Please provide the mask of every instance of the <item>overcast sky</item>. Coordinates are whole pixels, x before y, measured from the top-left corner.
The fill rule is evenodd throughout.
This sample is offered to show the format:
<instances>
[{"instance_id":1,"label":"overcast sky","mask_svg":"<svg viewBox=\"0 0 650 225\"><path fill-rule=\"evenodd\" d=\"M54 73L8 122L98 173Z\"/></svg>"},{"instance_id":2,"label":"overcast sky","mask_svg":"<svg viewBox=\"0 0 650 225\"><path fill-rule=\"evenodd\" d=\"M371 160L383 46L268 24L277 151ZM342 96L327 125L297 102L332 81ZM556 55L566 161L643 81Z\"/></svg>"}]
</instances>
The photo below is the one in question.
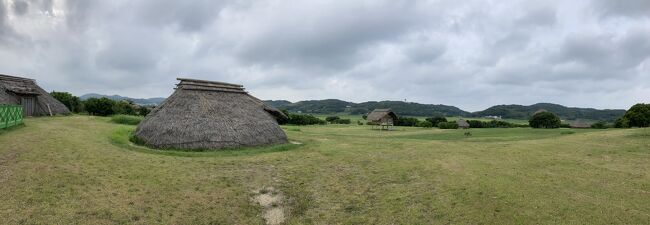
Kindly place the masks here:
<instances>
[{"instance_id":1,"label":"overcast sky","mask_svg":"<svg viewBox=\"0 0 650 225\"><path fill-rule=\"evenodd\" d=\"M636 102L650 102L650 0L495 1L451 0L420 1L378 0L305 1L247 0L220 1L204 0L0 0L0 73L35 78L45 90L67 91L77 95L89 93L116 94L134 97L167 97L172 91L177 77L187 77L243 84L254 95L262 99L284 99L292 101L335 98L357 102L372 100L406 100L412 102L454 105L469 111L481 110L496 104L529 104L549 102L572 106L602 108L628 108Z\"/></svg>"}]
</instances>

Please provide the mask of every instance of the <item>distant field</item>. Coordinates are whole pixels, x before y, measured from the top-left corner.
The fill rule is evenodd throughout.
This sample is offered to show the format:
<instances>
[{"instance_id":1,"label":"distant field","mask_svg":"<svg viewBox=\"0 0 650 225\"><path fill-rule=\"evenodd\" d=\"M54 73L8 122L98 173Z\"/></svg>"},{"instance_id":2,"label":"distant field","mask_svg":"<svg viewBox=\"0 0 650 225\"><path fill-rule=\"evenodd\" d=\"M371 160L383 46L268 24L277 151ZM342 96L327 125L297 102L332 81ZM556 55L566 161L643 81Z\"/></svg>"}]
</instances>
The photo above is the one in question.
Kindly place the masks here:
<instances>
[{"instance_id":1,"label":"distant field","mask_svg":"<svg viewBox=\"0 0 650 225\"><path fill-rule=\"evenodd\" d=\"M394 131L378 131L360 125L296 126L283 127L294 144L213 152L186 152L160 151L132 145L128 141L128 135L136 126L112 124L109 118L75 116L26 119L26 126L0 133L0 217L3 224L265 224L262 214L267 210L252 200L266 189L280 200L270 206L285 213L286 224L648 224L650 216L650 129L633 129L581 130L563 129L541 130L525 128L501 129L469 129L473 136L465 137L466 130L448 130L402 127Z\"/></svg>"}]
</instances>

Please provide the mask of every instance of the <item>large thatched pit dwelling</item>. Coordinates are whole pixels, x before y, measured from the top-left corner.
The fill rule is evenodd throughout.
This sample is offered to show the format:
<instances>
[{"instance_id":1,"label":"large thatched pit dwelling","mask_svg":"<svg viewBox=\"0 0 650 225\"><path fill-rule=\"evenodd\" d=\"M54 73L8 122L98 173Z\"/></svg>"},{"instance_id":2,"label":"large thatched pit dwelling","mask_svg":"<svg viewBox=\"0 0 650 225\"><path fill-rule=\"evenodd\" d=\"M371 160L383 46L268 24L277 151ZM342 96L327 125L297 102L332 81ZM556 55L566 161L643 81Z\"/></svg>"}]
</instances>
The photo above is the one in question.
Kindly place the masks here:
<instances>
[{"instance_id":1,"label":"large thatched pit dwelling","mask_svg":"<svg viewBox=\"0 0 650 225\"><path fill-rule=\"evenodd\" d=\"M260 100L248 94L241 85L192 79L178 78L179 82L175 92L155 109L141 122L134 135L148 146L156 148L201 149L219 149L233 147L255 146L286 143L288 138L277 122L277 118L287 118L283 113L276 109L266 105Z\"/></svg>"},{"instance_id":2,"label":"large thatched pit dwelling","mask_svg":"<svg viewBox=\"0 0 650 225\"><path fill-rule=\"evenodd\" d=\"M0 74L0 104L9 105L22 105L24 116L48 116L62 114L70 114L70 112L65 105L54 98L46 91L36 84L35 80L26 78L4 75Z\"/></svg>"}]
</instances>

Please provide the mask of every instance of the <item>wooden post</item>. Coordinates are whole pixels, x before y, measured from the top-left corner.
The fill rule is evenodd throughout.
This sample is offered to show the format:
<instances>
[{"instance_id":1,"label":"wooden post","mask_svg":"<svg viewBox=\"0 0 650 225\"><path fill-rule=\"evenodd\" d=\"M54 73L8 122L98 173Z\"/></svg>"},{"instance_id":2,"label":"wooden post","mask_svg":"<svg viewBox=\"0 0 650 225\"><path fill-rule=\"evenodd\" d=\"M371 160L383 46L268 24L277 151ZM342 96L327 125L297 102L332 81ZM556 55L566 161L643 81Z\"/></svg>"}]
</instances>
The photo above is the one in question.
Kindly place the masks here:
<instances>
[{"instance_id":1,"label":"wooden post","mask_svg":"<svg viewBox=\"0 0 650 225\"><path fill-rule=\"evenodd\" d=\"M49 104L46 104L49 112L50 116L53 116L51 109Z\"/></svg>"}]
</instances>

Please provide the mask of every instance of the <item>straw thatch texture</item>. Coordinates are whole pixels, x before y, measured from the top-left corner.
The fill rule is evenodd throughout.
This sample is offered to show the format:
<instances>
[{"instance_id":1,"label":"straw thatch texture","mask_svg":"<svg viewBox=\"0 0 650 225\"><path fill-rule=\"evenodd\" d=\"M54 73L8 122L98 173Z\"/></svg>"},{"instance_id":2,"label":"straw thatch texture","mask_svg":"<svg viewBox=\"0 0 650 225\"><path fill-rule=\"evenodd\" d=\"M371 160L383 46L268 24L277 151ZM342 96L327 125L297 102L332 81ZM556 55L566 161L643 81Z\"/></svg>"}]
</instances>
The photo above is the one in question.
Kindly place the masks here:
<instances>
[{"instance_id":1,"label":"straw thatch texture","mask_svg":"<svg viewBox=\"0 0 650 225\"><path fill-rule=\"evenodd\" d=\"M470 126L468 122L467 123L464 119L460 119L455 123L457 123L459 128L466 129L470 128Z\"/></svg>"},{"instance_id":2,"label":"straw thatch texture","mask_svg":"<svg viewBox=\"0 0 650 225\"><path fill-rule=\"evenodd\" d=\"M394 121L398 121L398 116L390 109L374 109L367 117L367 121L372 124L380 125L393 125Z\"/></svg>"},{"instance_id":3,"label":"straw thatch texture","mask_svg":"<svg viewBox=\"0 0 650 225\"><path fill-rule=\"evenodd\" d=\"M21 99L25 97L35 98L34 116L43 116L50 115L50 109L53 115L62 114L70 114L70 112L65 105L54 98L46 91L37 85L35 81L31 79L4 75L0 74L0 104L22 105Z\"/></svg>"},{"instance_id":4,"label":"straw thatch texture","mask_svg":"<svg viewBox=\"0 0 650 225\"><path fill-rule=\"evenodd\" d=\"M246 93L241 85L179 78L180 82L177 86L176 91L160 105L149 114L137 128L135 135L147 145L156 148L207 149L219 149L229 147L255 146L264 145L286 143L288 138L276 121L276 117L286 117L281 111L265 105L262 101Z\"/></svg>"}]
</instances>

